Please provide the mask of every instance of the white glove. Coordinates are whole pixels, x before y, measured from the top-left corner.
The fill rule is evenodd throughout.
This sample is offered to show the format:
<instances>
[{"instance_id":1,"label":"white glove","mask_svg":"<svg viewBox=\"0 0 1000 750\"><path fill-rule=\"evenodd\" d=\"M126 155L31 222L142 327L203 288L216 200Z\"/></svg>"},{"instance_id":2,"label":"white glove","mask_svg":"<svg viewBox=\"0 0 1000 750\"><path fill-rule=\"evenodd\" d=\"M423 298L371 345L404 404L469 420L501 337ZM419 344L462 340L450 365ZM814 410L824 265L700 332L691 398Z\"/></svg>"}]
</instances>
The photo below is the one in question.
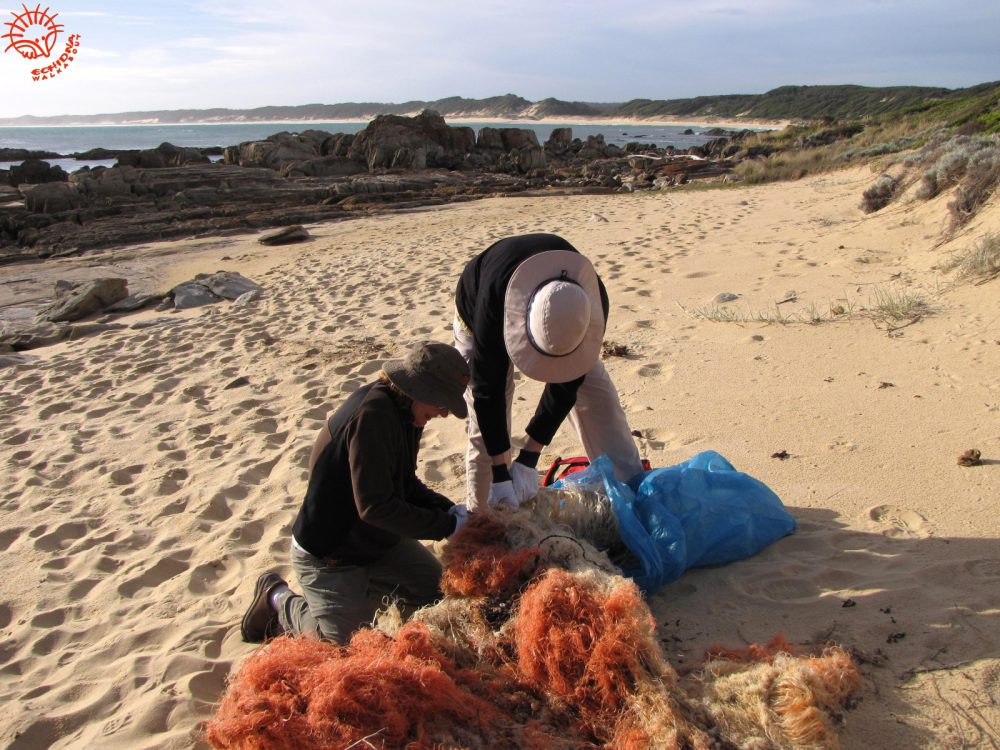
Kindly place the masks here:
<instances>
[{"instance_id":1,"label":"white glove","mask_svg":"<svg viewBox=\"0 0 1000 750\"><path fill-rule=\"evenodd\" d=\"M468 520L468 510L466 504L457 504L449 509L448 513L456 518L456 523L454 531L451 533L456 533L465 525Z\"/></svg>"},{"instance_id":2,"label":"white glove","mask_svg":"<svg viewBox=\"0 0 1000 750\"><path fill-rule=\"evenodd\" d=\"M518 503L519 504L535 496L539 487L539 476L537 470L515 460L511 466L511 471L514 493Z\"/></svg>"},{"instance_id":3,"label":"white glove","mask_svg":"<svg viewBox=\"0 0 1000 750\"><path fill-rule=\"evenodd\" d=\"M519 504L516 496L514 490L513 482L510 480L491 484L488 499L488 505L492 508L497 508L502 505L516 510Z\"/></svg>"}]
</instances>

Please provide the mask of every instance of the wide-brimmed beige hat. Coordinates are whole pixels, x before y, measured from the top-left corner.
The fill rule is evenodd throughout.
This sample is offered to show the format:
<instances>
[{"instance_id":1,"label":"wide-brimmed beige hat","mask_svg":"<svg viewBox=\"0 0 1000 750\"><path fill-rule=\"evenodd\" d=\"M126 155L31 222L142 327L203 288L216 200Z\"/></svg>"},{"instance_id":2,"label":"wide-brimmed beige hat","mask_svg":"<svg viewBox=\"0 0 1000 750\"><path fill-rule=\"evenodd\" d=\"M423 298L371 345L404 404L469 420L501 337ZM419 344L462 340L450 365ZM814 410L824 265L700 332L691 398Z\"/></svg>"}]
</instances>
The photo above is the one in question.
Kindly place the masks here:
<instances>
[{"instance_id":1,"label":"wide-brimmed beige hat","mask_svg":"<svg viewBox=\"0 0 1000 750\"><path fill-rule=\"evenodd\" d=\"M470 378L468 365L460 353L452 346L436 342L423 342L414 346L402 360L390 360L383 365L383 371L395 386L412 399L445 409L462 419L467 418L467 407L463 396Z\"/></svg>"},{"instance_id":2,"label":"wide-brimmed beige hat","mask_svg":"<svg viewBox=\"0 0 1000 750\"><path fill-rule=\"evenodd\" d=\"M586 374L598 360L604 333L605 321L597 275L590 261L579 253L563 250L543 251L526 259L514 271L506 291L504 310L504 339L508 353L516 368L529 378L548 383L560 383L572 381Z\"/></svg>"}]
</instances>

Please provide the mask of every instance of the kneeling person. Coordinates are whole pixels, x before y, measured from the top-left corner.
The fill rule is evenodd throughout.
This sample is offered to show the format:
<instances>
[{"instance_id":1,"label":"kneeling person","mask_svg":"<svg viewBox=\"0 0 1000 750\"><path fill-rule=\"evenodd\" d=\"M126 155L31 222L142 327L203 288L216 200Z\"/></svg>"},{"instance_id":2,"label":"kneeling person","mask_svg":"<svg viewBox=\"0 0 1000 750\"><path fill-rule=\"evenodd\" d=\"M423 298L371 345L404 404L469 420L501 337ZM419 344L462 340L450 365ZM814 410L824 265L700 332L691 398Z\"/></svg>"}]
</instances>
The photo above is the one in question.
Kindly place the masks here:
<instances>
[{"instance_id":1,"label":"kneeling person","mask_svg":"<svg viewBox=\"0 0 1000 750\"><path fill-rule=\"evenodd\" d=\"M441 564L418 540L438 540L448 537L466 522L466 505L456 505L423 484L415 474L421 431L430 419L454 414L463 419L468 415L463 394L469 379L468 365L455 348L438 342L416 345L403 360L387 362L377 381L357 389L334 413L318 435L312 449L308 489L293 526L291 562L303 592L296 595L276 573L265 573L258 579L252 604L241 621L243 640L256 643L284 632L309 633L344 644L357 629L370 623L383 594L397 597L410 607L419 607L440 599Z\"/></svg>"}]
</instances>

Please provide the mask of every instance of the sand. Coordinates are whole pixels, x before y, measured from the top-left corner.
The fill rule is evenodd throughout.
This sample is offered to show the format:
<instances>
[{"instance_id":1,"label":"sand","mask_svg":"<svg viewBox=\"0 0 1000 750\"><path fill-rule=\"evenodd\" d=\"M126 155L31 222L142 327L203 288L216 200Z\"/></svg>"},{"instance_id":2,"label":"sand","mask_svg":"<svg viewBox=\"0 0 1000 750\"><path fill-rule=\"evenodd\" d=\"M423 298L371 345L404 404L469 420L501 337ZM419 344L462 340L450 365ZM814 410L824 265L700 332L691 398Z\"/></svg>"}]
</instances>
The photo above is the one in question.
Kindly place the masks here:
<instances>
[{"instance_id":1,"label":"sand","mask_svg":"<svg viewBox=\"0 0 1000 750\"><path fill-rule=\"evenodd\" d=\"M783 632L793 643L834 641L854 650L866 677L856 703L844 713L843 748L995 748L1000 740L1000 282L958 284L939 264L989 231L1000 231L997 198L952 241L942 242L948 196L922 203L908 197L871 216L858 209L862 192L877 176L865 167L778 185L702 191L545 198L497 197L455 206L311 226L312 242L267 249L248 236L156 244L0 270L0 305L17 297L19 289L65 276L128 274L134 291L161 289L201 272L237 270L265 286L265 298L247 308L224 304L176 314L145 312L122 320L158 323L0 358L0 564L5 573L0 584L0 743L9 748L203 748L199 724L211 715L229 674L255 649L240 639L238 623L261 571L288 573L289 528L305 485L304 469L315 432L334 405L417 338L449 341L455 279L466 260L498 237L533 231L559 232L592 258L613 302L607 338L628 347L630 354L605 360L646 458L663 467L710 448L773 488L799 521L799 531L749 560L688 573L650 599L672 665L683 671L713 642L738 646ZM429 484L458 501L463 484L464 424L452 417L428 424L419 471ZM886 296L924 299L928 310L914 324L880 322L864 312ZM533 409L538 384L519 383L513 416L518 435ZM543 455L542 463L580 451L567 425ZM718 293L739 294L727 323L712 305ZM970 447L982 450L983 466L960 468L955 458Z\"/></svg>"}]
</instances>

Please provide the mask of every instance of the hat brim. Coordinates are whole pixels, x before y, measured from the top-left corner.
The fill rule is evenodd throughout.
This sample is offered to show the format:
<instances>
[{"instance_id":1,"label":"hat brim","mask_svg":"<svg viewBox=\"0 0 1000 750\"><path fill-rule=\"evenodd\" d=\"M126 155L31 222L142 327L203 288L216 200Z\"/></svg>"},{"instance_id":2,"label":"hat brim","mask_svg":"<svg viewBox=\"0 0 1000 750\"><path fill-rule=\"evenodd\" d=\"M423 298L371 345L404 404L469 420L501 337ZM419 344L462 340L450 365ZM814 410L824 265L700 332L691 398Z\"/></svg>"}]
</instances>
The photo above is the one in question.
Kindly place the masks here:
<instances>
[{"instance_id":1,"label":"hat brim","mask_svg":"<svg viewBox=\"0 0 1000 750\"><path fill-rule=\"evenodd\" d=\"M454 395L437 392L431 392L421 380L411 376L405 366L403 360L391 360L384 363L382 370L397 388L412 399L441 408L447 409L452 414L461 419L465 419L468 415L468 411L464 396L464 391Z\"/></svg>"},{"instance_id":2,"label":"hat brim","mask_svg":"<svg viewBox=\"0 0 1000 750\"><path fill-rule=\"evenodd\" d=\"M507 351L515 367L529 378L548 383L560 383L573 381L586 374L598 361L604 334L605 322L597 274L589 260L579 253L565 250L550 250L533 255L523 261L512 275L505 294L504 313L504 340ZM540 286L563 276L579 284L590 298L590 321L579 345L569 354L554 356L541 351L534 346L528 333L528 308L531 298Z\"/></svg>"}]
</instances>

